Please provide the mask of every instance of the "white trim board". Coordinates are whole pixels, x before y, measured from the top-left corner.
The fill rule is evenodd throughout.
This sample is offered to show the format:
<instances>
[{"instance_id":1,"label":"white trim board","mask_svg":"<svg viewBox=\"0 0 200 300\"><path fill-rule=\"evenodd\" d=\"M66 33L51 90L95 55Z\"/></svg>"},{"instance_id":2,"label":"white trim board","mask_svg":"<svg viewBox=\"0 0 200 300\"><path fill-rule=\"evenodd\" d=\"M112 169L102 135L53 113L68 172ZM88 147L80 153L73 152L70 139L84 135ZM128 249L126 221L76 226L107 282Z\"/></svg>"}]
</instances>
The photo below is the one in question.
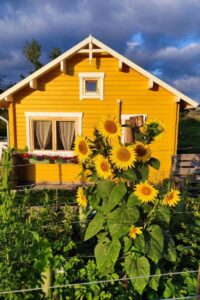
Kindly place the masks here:
<instances>
[{"instance_id":1,"label":"white trim board","mask_svg":"<svg viewBox=\"0 0 200 300\"><path fill-rule=\"evenodd\" d=\"M200 104L189 97L180 92L165 82L155 76L120 54L90 35L90 36L85 39L52 61L47 64L43 67L27 77L0 95L0 100L12 101L14 93L26 86L33 80L41 76L46 73L50 70L59 65L63 63L63 61L68 59L86 46L91 43L103 50L114 57L119 60L121 65L124 63L133 69L137 71L148 79L150 79L152 83L154 82L162 87L167 90L175 96L174 99L175 102L179 102L181 100L185 101L189 106L196 107Z\"/></svg>"}]
</instances>

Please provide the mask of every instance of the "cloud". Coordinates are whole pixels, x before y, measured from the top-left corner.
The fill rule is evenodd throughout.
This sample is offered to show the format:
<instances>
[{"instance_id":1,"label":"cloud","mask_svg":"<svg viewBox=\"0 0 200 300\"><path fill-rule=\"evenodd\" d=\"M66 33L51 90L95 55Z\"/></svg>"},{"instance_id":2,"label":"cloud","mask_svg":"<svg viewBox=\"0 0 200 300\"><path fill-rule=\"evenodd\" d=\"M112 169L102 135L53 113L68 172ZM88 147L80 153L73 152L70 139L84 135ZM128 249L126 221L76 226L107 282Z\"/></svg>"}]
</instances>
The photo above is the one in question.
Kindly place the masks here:
<instances>
[{"instance_id":1,"label":"cloud","mask_svg":"<svg viewBox=\"0 0 200 300\"><path fill-rule=\"evenodd\" d=\"M177 82L191 78L198 78L199 74L200 48L200 28L199 24L200 14L200 0L194 0L142 0L138 1L128 0L108 0L104 1L88 0L75 0L71 1L61 0L25 0L0 0L0 39L1 43L0 60L0 73L4 73L14 79L19 79L19 74L28 72L28 66L22 54L22 49L26 41L30 41L35 37L42 46L44 62L47 62L47 53L53 47L59 47L65 51L91 33L117 51L127 56L137 63L173 85L179 86ZM192 82L188 81L187 94L191 95L198 90L197 85L192 86Z\"/></svg>"}]
</instances>

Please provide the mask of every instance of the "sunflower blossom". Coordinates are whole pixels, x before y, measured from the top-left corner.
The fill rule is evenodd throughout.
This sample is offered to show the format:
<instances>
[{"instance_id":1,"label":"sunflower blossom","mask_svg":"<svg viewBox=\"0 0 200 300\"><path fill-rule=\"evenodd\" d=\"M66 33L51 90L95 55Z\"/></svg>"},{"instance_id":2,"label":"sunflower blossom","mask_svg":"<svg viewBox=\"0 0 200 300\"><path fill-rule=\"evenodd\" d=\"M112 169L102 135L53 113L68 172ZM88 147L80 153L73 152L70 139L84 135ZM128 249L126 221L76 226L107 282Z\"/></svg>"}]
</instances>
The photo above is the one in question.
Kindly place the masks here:
<instances>
[{"instance_id":1,"label":"sunflower blossom","mask_svg":"<svg viewBox=\"0 0 200 300\"><path fill-rule=\"evenodd\" d=\"M106 179L112 176L112 172L111 169L110 164L107 158L106 158L102 155L98 154L100 155L98 155L94 158L94 162L97 173L98 176L102 178Z\"/></svg>"},{"instance_id":2,"label":"sunflower blossom","mask_svg":"<svg viewBox=\"0 0 200 300\"><path fill-rule=\"evenodd\" d=\"M136 155L132 145L131 146L117 145L111 150L111 153L110 158L112 162L117 168L125 170L129 168L129 167L133 167L136 160Z\"/></svg>"},{"instance_id":3,"label":"sunflower blossom","mask_svg":"<svg viewBox=\"0 0 200 300\"><path fill-rule=\"evenodd\" d=\"M82 187L79 187L77 191L77 193L76 197L78 205L84 208L86 208L87 204L87 199L85 195L84 190Z\"/></svg>"},{"instance_id":4,"label":"sunflower blossom","mask_svg":"<svg viewBox=\"0 0 200 300\"><path fill-rule=\"evenodd\" d=\"M142 229L141 231L142 227L135 227L132 225L129 232L129 237L133 239L137 238L136 237L136 235L138 235L142 234Z\"/></svg>"},{"instance_id":5,"label":"sunflower blossom","mask_svg":"<svg viewBox=\"0 0 200 300\"><path fill-rule=\"evenodd\" d=\"M163 200L163 204L166 205L168 205L170 207L174 207L180 200L180 191L176 189L172 189L172 190L168 192L165 196Z\"/></svg>"},{"instance_id":6,"label":"sunflower blossom","mask_svg":"<svg viewBox=\"0 0 200 300\"><path fill-rule=\"evenodd\" d=\"M140 183L135 186L135 191L133 192L135 196L139 197L138 198L142 203L153 202L157 196L158 192L153 186L146 181L141 183Z\"/></svg>"},{"instance_id":7,"label":"sunflower blossom","mask_svg":"<svg viewBox=\"0 0 200 300\"><path fill-rule=\"evenodd\" d=\"M89 143L86 137L80 136L78 136L75 141L74 153L78 156L79 161L84 162L87 160L92 153Z\"/></svg>"},{"instance_id":8,"label":"sunflower blossom","mask_svg":"<svg viewBox=\"0 0 200 300\"><path fill-rule=\"evenodd\" d=\"M151 156L151 151L149 146L144 144L140 142L138 142L134 145L134 149L137 155L137 160L143 162L145 162L149 160Z\"/></svg>"},{"instance_id":9,"label":"sunflower blossom","mask_svg":"<svg viewBox=\"0 0 200 300\"><path fill-rule=\"evenodd\" d=\"M115 139L121 136L121 127L119 123L115 117L112 117L108 116L103 118L102 119L99 124L97 128L101 135L106 138Z\"/></svg>"}]
</instances>

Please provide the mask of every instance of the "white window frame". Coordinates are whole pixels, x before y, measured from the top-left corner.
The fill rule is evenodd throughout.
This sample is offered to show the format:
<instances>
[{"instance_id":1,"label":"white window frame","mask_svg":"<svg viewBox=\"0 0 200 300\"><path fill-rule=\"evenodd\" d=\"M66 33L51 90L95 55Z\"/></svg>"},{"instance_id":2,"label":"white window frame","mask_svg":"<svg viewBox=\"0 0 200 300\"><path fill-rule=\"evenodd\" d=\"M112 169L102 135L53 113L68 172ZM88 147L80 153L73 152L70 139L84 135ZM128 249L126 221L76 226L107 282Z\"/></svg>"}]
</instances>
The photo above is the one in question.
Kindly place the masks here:
<instances>
[{"instance_id":1,"label":"white window frame","mask_svg":"<svg viewBox=\"0 0 200 300\"><path fill-rule=\"evenodd\" d=\"M72 156L74 155L74 151L70 150L71 151L65 150L60 150L56 151L50 150L36 150L30 151L31 147L31 141L30 136L31 138L31 131L30 133L31 127L31 119L34 118L43 118L41 117L48 118L77 118L78 120L78 124L77 131L79 131L75 134L81 135L82 133L82 123L83 113L81 112L27 112L25 113L26 121L26 134L27 146L29 150L29 153L38 154L44 155L43 154L49 155Z\"/></svg>"},{"instance_id":2,"label":"white window frame","mask_svg":"<svg viewBox=\"0 0 200 300\"><path fill-rule=\"evenodd\" d=\"M104 81L105 73L101 72L83 72L79 73L79 80L80 96L80 100L87 99L98 99L103 100L104 96ZM87 92L86 89L86 81L89 81L87 80L96 81L97 79L97 92Z\"/></svg>"},{"instance_id":3,"label":"white window frame","mask_svg":"<svg viewBox=\"0 0 200 300\"><path fill-rule=\"evenodd\" d=\"M131 117L142 116L143 116L143 121L146 122L147 118L147 114L122 114L121 117L121 125L125 124L125 121L130 119ZM125 127L122 127L122 136L121 140L123 144L125 142L124 137L125 139Z\"/></svg>"}]
</instances>

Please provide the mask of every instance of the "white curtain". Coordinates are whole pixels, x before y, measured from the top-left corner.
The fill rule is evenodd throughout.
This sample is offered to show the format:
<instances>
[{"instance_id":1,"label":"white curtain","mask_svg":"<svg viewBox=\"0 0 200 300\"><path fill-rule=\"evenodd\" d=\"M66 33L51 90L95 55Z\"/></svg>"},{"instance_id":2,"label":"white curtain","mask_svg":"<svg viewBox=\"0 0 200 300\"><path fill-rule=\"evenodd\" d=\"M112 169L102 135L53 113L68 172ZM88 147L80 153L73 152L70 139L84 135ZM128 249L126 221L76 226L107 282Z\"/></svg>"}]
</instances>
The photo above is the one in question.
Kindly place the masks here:
<instances>
[{"instance_id":1,"label":"white curtain","mask_svg":"<svg viewBox=\"0 0 200 300\"><path fill-rule=\"evenodd\" d=\"M74 141L75 135L75 122L73 121L59 121L58 124L58 128L60 139L62 143L64 149L66 150L70 150L72 149L72 145Z\"/></svg>"},{"instance_id":2,"label":"white curtain","mask_svg":"<svg viewBox=\"0 0 200 300\"><path fill-rule=\"evenodd\" d=\"M41 150L47 149L46 148L47 146L50 141L52 134L52 122L50 121L35 121L34 123L35 131L38 142L39 145Z\"/></svg>"}]
</instances>

